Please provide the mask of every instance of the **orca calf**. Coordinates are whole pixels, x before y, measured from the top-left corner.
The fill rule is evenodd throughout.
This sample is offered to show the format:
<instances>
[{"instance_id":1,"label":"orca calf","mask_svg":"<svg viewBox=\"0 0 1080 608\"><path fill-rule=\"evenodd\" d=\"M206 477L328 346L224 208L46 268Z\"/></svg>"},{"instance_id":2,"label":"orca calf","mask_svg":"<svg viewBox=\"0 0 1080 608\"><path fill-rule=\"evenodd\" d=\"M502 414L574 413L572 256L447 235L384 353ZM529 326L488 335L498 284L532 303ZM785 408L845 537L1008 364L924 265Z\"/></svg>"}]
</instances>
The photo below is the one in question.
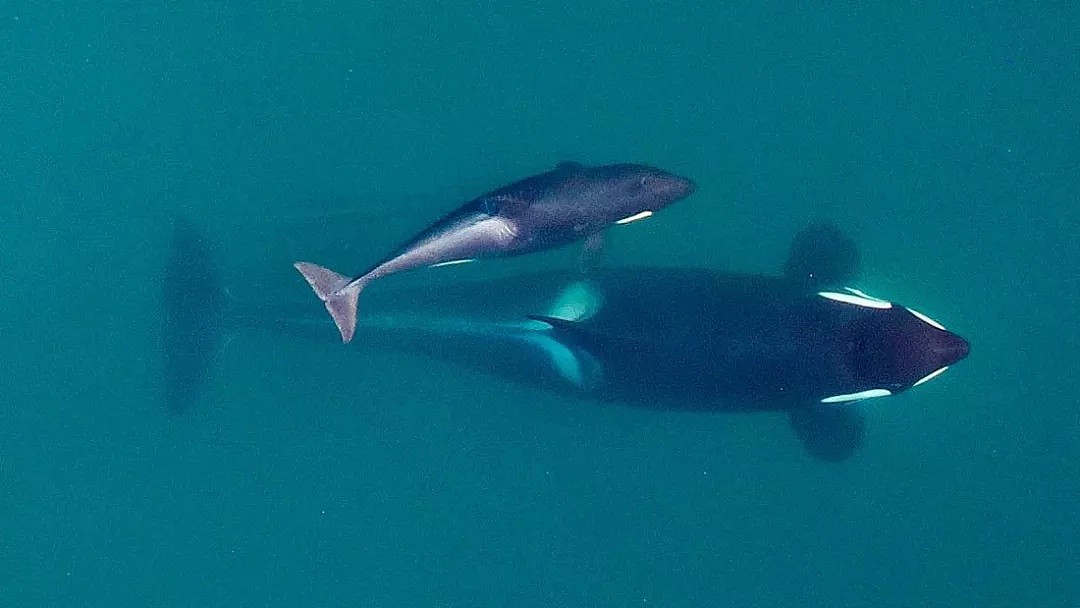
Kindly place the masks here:
<instances>
[{"instance_id":1,"label":"orca calf","mask_svg":"<svg viewBox=\"0 0 1080 608\"><path fill-rule=\"evenodd\" d=\"M336 324L344 343L352 340L356 325L357 302L360 291L373 280L406 270L468 262L476 259L513 256L554 248L597 235L610 225L627 223L648 217L657 211L691 194L695 187L692 181L653 167L633 164L587 166L565 161L551 171L524 179L492 191L464 204L423 231L390 255L360 274L350 278L315 264L300 261L294 264L324 304Z\"/></svg>"},{"instance_id":2,"label":"orca calf","mask_svg":"<svg viewBox=\"0 0 1080 608\"><path fill-rule=\"evenodd\" d=\"M844 287L858 271L858 254L852 242L832 226L817 225L798 233L782 276L723 273L706 269L672 268L611 268L590 273L544 272L498 279L382 292L356 330L369 333L371 345L427 355L546 390L655 409L708 412L784 412L807 451L821 460L840 461L850 457L863 441L864 422L854 403L899 394L934 378L968 355L969 343L919 311ZM214 342L199 334L214 329L258 328L317 338L327 320L291 302L260 302L254 307L234 301L212 312L216 324L199 318L169 324L172 328L193 327L183 361ZM197 383L202 367L189 363L167 377ZM183 283L198 291L215 281L193 276ZM187 314L204 317L211 307L200 305ZM195 303L220 302L216 297L187 297ZM171 390L168 394L187 394L192 391ZM205 264L191 266L203 272Z\"/></svg>"}]
</instances>

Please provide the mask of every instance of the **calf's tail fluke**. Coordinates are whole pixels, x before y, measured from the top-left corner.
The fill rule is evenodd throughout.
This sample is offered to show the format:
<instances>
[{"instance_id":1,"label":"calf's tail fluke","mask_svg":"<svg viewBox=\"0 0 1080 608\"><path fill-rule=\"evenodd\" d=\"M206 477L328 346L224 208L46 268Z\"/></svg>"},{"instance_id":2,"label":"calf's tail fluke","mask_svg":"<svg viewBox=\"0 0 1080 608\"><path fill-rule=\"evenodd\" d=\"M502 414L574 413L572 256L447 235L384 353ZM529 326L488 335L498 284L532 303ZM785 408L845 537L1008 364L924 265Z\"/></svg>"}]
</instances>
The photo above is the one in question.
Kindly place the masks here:
<instances>
[{"instance_id":1,"label":"calf's tail fluke","mask_svg":"<svg viewBox=\"0 0 1080 608\"><path fill-rule=\"evenodd\" d=\"M298 262L293 265L304 277L318 297L323 301L326 308L338 328L344 343L350 342L354 334L356 326L357 304L359 294L364 285L363 281L355 280L318 265L305 262Z\"/></svg>"}]
</instances>

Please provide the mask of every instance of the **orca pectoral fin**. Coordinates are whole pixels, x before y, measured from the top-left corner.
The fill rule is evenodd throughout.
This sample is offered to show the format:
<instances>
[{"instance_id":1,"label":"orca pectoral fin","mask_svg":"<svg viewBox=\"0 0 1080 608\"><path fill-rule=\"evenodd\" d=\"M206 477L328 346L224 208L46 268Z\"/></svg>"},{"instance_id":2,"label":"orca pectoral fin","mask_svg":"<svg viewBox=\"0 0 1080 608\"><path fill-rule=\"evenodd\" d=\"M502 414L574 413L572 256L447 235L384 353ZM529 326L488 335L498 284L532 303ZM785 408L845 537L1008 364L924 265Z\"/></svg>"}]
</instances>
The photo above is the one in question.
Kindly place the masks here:
<instances>
[{"instance_id":1,"label":"orca pectoral fin","mask_svg":"<svg viewBox=\"0 0 1080 608\"><path fill-rule=\"evenodd\" d=\"M579 270L582 274L587 275L602 264L603 250L605 239L603 233L599 232L591 235L585 239L579 257Z\"/></svg>"},{"instance_id":2,"label":"orca pectoral fin","mask_svg":"<svg viewBox=\"0 0 1080 608\"><path fill-rule=\"evenodd\" d=\"M809 290L814 290L830 286L841 286L851 282L859 272L860 256L854 241L835 226L829 223L817 223L809 226L798 232L794 238L784 270L785 278Z\"/></svg>"},{"instance_id":3,"label":"orca pectoral fin","mask_svg":"<svg viewBox=\"0 0 1080 608\"><path fill-rule=\"evenodd\" d=\"M849 458L862 444L865 433L865 422L860 412L855 407L827 407L814 405L789 411L789 422L807 452L817 459L828 462L840 462Z\"/></svg>"}]
</instances>

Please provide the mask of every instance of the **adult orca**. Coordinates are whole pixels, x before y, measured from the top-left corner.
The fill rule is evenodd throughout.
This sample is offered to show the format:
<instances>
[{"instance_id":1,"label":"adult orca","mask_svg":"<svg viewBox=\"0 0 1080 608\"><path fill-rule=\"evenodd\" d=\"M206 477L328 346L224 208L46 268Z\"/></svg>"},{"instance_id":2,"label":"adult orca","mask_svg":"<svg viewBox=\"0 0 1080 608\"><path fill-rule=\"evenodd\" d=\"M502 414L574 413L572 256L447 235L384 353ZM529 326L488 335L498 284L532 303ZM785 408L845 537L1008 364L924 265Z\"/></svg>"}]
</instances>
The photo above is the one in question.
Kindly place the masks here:
<instances>
[{"instance_id":1,"label":"adult orca","mask_svg":"<svg viewBox=\"0 0 1080 608\"><path fill-rule=\"evenodd\" d=\"M707 269L635 267L600 269L589 272L545 272L445 285L427 285L380 294L356 330L369 333L371 347L419 353L547 390L655 409L708 412L784 412L808 452L821 460L840 461L850 457L863 441L864 423L855 402L897 394L932 379L968 354L968 342L916 310L843 287L858 273L858 254L851 240L830 225L815 225L797 234L782 276L724 273ZM314 339L324 338L328 319L290 301L261 301L254 306L224 299L225 306L190 309L197 319L170 323L171 327L191 326L209 331L259 328ZM215 282L192 276L190 281L175 281L198 291ZM204 349L215 341L189 336L193 344ZM192 302L221 302L220 298L187 297ZM168 394L188 394L192 391L171 390ZM206 322L207 312L219 321ZM199 371L195 364L181 369ZM206 265L193 265L201 273Z\"/></svg>"}]
</instances>

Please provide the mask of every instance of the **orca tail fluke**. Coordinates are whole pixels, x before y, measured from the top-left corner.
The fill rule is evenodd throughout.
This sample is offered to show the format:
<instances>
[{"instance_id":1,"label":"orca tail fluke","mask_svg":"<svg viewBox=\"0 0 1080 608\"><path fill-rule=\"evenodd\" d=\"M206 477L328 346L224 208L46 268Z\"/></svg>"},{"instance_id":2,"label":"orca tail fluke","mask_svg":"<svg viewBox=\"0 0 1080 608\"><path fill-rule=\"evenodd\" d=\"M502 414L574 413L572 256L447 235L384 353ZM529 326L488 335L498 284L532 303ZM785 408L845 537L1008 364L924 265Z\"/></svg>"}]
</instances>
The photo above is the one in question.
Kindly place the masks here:
<instances>
[{"instance_id":1,"label":"orca tail fluke","mask_svg":"<svg viewBox=\"0 0 1080 608\"><path fill-rule=\"evenodd\" d=\"M302 275L325 306L339 330L344 343L350 342L356 330L357 305L359 294L364 285L362 280L354 280L319 265L305 262L298 262L293 265Z\"/></svg>"},{"instance_id":2,"label":"orca tail fluke","mask_svg":"<svg viewBox=\"0 0 1080 608\"><path fill-rule=\"evenodd\" d=\"M202 395L206 388L210 369L220 341L223 295L218 266L209 242L192 223L182 217L174 221L173 232L166 258L162 288L163 321L162 332L162 350L166 408L172 413L181 413L190 409Z\"/></svg>"}]
</instances>

